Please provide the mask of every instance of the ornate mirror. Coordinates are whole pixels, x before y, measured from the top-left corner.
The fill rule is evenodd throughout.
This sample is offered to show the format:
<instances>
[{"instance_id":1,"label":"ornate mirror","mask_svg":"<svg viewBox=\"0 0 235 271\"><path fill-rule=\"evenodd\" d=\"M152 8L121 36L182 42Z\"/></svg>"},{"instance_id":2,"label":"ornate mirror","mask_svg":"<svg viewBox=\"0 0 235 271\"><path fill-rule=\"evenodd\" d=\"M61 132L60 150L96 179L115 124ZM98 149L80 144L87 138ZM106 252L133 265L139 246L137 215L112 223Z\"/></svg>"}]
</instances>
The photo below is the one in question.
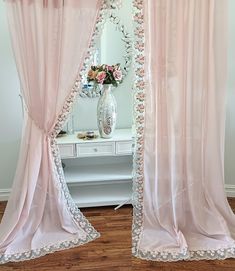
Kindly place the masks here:
<instances>
[{"instance_id":1,"label":"ornate mirror","mask_svg":"<svg viewBox=\"0 0 235 271\"><path fill-rule=\"evenodd\" d=\"M123 25L121 21L117 14L113 12L106 12L108 11L102 13L101 19L98 25L96 26L96 30L94 42L91 47L90 56L86 60L86 69L83 70L82 77L82 91L80 92L80 96L86 98L92 98L100 96L100 92L99 88L95 87L91 84L87 84L87 72L91 65L109 64L113 64L120 63L121 68L123 73L123 80L124 80L129 71L132 59L132 42L131 35L127 31L124 24Z\"/></svg>"}]
</instances>

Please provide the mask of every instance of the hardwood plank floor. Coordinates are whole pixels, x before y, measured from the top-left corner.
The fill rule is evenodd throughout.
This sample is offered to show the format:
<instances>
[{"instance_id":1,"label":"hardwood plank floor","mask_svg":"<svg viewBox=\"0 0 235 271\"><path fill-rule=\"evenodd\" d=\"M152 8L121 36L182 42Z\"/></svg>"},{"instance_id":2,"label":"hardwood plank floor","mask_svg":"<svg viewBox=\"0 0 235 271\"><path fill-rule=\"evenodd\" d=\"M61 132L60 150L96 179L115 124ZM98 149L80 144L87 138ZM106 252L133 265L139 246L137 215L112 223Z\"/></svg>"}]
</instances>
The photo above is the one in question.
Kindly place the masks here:
<instances>
[{"instance_id":1,"label":"hardwood plank floor","mask_svg":"<svg viewBox=\"0 0 235 271\"><path fill-rule=\"evenodd\" d=\"M126 206L115 212L112 207L92 208L82 209L84 214L101 234L101 237L93 242L80 247L59 252L42 257L34 260L16 263L9 263L4 265L0 265L0 270L3 271L21 270L28 271L63 271L67 270L76 271L135 271L150 271L154 270L169 271L190 271L194 270L207 271L231 271L235 270L235 259L229 259L222 261L199 261L167 263L157 262L150 262L137 259L131 256L131 233L132 211L131 206ZM5 210L5 203L0 203L0 218ZM230 199L230 204L235 212L235 199Z\"/></svg>"}]
</instances>

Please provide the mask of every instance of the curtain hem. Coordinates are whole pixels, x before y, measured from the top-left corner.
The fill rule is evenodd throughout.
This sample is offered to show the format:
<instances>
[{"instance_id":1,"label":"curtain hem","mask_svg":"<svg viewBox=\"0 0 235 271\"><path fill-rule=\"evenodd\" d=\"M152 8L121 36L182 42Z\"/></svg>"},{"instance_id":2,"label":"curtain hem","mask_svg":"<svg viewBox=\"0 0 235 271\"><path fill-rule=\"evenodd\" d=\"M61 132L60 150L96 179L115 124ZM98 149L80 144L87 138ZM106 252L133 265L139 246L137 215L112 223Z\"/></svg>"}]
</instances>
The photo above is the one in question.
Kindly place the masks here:
<instances>
[{"instance_id":1,"label":"curtain hem","mask_svg":"<svg viewBox=\"0 0 235 271\"><path fill-rule=\"evenodd\" d=\"M43 247L38 249L27 251L21 253L11 254L0 254L0 264L3 264L9 262L16 262L34 259L37 258L44 256L48 254L54 253L54 252L63 250L77 247L81 245L83 245L100 237L100 234L94 230L94 231L86 240L80 239L75 239L68 241L64 241L57 244L52 245Z\"/></svg>"},{"instance_id":2,"label":"curtain hem","mask_svg":"<svg viewBox=\"0 0 235 271\"><path fill-rule=\"evenodd\" d=\"M139 250L133 251L133 256L145 260L155 261L172 262L182 260L188 261L195 260L223 260L229 258L235 258L235 243L234 245L230 247L226 247L218 249L202 250L188 250L186 249L181 252L176 253L178 252L173 253L169 251L145 251Z\"/></svg>"}]
</instances>

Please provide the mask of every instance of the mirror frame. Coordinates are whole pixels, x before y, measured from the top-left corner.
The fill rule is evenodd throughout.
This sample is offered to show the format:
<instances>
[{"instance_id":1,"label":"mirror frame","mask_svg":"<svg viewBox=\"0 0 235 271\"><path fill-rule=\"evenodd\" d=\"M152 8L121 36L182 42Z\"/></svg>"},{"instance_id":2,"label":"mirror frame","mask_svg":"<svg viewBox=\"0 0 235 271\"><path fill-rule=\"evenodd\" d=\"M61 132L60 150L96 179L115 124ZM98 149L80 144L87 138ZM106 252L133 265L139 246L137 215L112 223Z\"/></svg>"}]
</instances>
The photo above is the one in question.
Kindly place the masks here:
<instances>
[{"instance_id":1,"label":"mirror frame","mask_svg":"<svg viewBox=\"0 0 235 271\"><path fill-rule=\"evenodd\" d=\"M104 24L109 21L116 26L116 28L122 35L121 41L124 43L125 49L125 53L123 57L124 59L124 66L122 67L123 77L124 81L130 69L132 62L132 58L133 50L132 45L133 43L131 35L128 32L124 24L122 24L121 20L116 13L108 9L105 4L101 9L100 15L94 32L92 41L88 52L88 56L85 58L84 67L81 73L82 80L81 81L81 88L79 96L83 98L94 98L100 96L100 92L99 88L88 88L90 89L83 88L83 84L87 84L87 74L89 69L92 64L93 57L96 49L96 45L103 32Z\"/></svg>"}]
</instances>

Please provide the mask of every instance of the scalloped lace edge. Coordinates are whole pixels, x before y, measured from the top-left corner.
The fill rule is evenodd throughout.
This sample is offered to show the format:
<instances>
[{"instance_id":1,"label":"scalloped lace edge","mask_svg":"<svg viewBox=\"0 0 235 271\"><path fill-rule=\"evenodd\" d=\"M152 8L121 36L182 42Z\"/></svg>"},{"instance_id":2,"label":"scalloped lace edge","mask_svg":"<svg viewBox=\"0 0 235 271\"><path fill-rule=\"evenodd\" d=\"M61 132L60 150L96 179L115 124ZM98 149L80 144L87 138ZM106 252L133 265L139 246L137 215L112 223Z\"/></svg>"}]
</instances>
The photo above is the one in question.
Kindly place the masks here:
<instances>
[{"instance_id":1,"label":"scalloped lace edge","mask_svg":"<svg viewBox=\"0 0 235 271\"><path fill-rule=\"evenodd\" d=\"M83 245L100 237L100 233L96 232L96 236L92 237L88 236L89 237L85 240L76 238L72 240L68 241L60 242L60 243L44 247L37 249L14 254L0 254L0 264L3 264L9 262L17 262L22 261L29 260L41 257L55 252L77 247Z\"/></svg>"},{"instance_id":2,"label":"scalloped lace edge","mask_svg":"<svg viewBox=\"0 0 235 271\"><path fill-rule=\"evenodd\" d=\"M133 251L133 256L144 260L170 262L182 260L188 261L195 260L223 260L229 258L235 258L235 242L234 245L229 247L219 248L221 249L199 250L192 250L184 249L183 251L176 253L178 252L164 251L147 251L137 250Z\"/></svg>"}]
</instances>

